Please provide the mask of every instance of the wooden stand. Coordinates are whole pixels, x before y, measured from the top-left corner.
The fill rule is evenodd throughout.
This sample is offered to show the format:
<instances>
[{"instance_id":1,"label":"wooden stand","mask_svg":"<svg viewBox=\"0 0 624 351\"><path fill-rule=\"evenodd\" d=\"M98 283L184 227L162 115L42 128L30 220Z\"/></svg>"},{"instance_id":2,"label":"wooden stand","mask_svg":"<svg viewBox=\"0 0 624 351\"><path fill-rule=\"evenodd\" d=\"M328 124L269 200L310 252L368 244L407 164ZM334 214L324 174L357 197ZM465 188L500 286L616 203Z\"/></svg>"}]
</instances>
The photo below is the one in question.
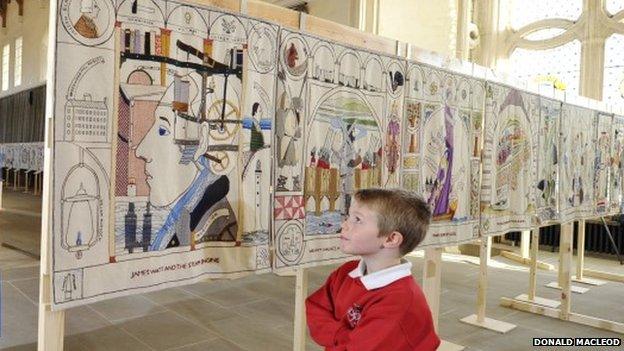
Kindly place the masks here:
<instances>
[{"instance_id":1,"label":"wooden stand","mask_svg":"<svg viewBox=\"0 0 624 351\"><path fill-rule=\"evenodd\" d=\"M522 231L521 233L520 248L520 256L524 259L529 259L530 251L529 253L531 235L531 231Z\"/></svg>"},{"instance_id":2,"label":"wooden stand","mask_svg":"<svg viewBox=\"0 0 624 351\"><path fill-rule=\"evenodd\" d=\"M510 251L502 251L500 255L524 265L530 265L534 264L530 257L530 240L532 235L532 231L522 231L520 245L520 254L515 253ZM555 269L554 265L539 261L534 262L538 268L551 271Z\"/></svg>"},{"instance_id":3,"label":"wooden stand","mask_svg":"<svg viewBox=\"0 0 624 351\"><path fill-rule=\"evenodd\" d=\"M604 285L607 281L601 280L588 278L584 277L583 273L584 263L584 255L585 233L585 220L579 220L578 223L577 246L576 275L571 278L575 282L591 285L597 286Z\"/></svg>"},{"instance_id":4,"label":"wooden stand","mask_svg":"<svg viewBox=\"0 0 624 351\"><path fill-rule=\"evenodd\" d=\"M563 234L564 226L572 231L572 223L566 224L561 224L561 236L560 243L559 260L558 281L546 284L546 287L562 290L563 284L563 280L565 279L566 273L563 266L564 264L563 260L564 260L567 254L567 249L563 244L564 236ZM582 294L588 291L589 289L581 287L571 285L570 288L571 292L579 294ZM572 235L572 233L569 234Z\"/></svg>"},{"instance_id":5,"label":"wooden stand","mask_svg":"<svg viewBox=\"0 0 624 351\"><path fill-rule=\"evenodd\" d=\"M51 161L53 140L54 110L54 99L55 73L54 69L48 69L47 75L45 123L44 168L42 210L40 278L38 316L38 351L63 351L65 315L64 311L51 311L52 300L50 262L52 258L50 256L52 243L50 241L52 228L51 224L52 220L52 165ZM47 61L49 67L55 67L56 27L57 15L57 0L51 0L49 9L49 24Z\"/></svg>"},{"instance_id":6,"label":"wooden stand","mask_svg":"<svg viewBox=\"0 0 624 351\"><path fill-rule=\"evenodd\" d=\"M502 256L512 260L523 265L527 265L527 266L531 265L531 260L528 258L524 258L520 255L510 251L501 251L500 254ZM536 262L537 268L550 271L554 271L555 270L555 266L551 264L546 263L542 261L538 261Z\"/></svg>"},{"instance_id":7,"label":"wooden stand","mask_svg":"<svg viewBox=\"0 0 624 351\"><path fill-rule=\"evenodd\" d=\"M17 169L13 169L13 183L14 191L18 191L17 190L19 186L19 172Z\"/></svg>"},{"instance_id":8,"label":"wooden stand","mask_svg":"<svg viewBox=\"0 0 624 351\"><path fill-rule=\"evenodd\" d=\"M35 172L34 177L34 187L33 194L38 196L41 191L41 180L42 176L40 175L43 173L39 172Z\"/></svg>"},{"instance_id":9,"label":"wooden stand","mask_svg":"<svg viewBox=\"0 0 624 351\"><path fill-rule=\"evenodd\" d=\"M480 254L480 270L478 287L477 306L477 314L470 315L460 320L462 322L502 333L507 333L516 327L516 325L509 323L485 317L486 307L487 281L487 266L490 248L491 248L492 236L481 237Z\"/></svg>"},{"instance_id":10,"label":"wooden stand","mask_svg":"<svg viewBox=\"0 0 624 351\"><path fill-rule=\"evenodd\" d=\"M29 187L29 172L31 171L25 171L24 174L24 189L23 193L28 193Z\"/></svg>"},{"instance_id":11,"label":"wooden stand","mask_svg":"<svg viewBox=\"0 0 624 351\"><path fill-rule=\"evenodd\" d=\"M306 268L301 268L296 271L295 305L294 326L294 336L293 351L304 351L306 347L306 342L307 328L306 324L305 301L308 291L308 272Z\"/></svg>"},{"instance_id":12,"label":"wooden stand","mask_svg":"<svg viewBox=\"0 0 624 351\"><path fill-rule=\"evenodd\" d=\"M612 321L575 313L571 312L571 272L572 250L572 223L561 224L560 257L560 265L561 277L560 284L562 289L561 298L561 304L560 309L542 306L532 303L504 297L500 301L501 306L554 318L568 321L601 329L624 334L624 323L620 323Z\"/></svg>"},{"instance_id":13,"label":"wooden stand","mask_svg":"<svg viewBox=\"0 0 624 351\"><path fill-rule=\"evenodd\" d=\"M3 194L4 182L1 178L0 181L0 210L4 209L3 208Z\"/></svg>"},{"instance_id":14,"label":"wooden stand","mask_svg":"<svg viewBox=\"0 0 624 351\"><path fill-rule=\"evenodd\" d=\"M441 257L442 249L438 248L426 248L424 254L423 274L422 283L423 291L431 311L434 325L436 331L439 331L439 325L438 321L439 317L439 312L441 289ZM439 350L454 351L459 351L464 349L464 346L459 345L446 341L442 340L442 342L438 349Z\"/></svg>"},{"instance_id":15,"label":"wooden stand","mask_svg":"<svg viewBox=\"0 0 624 351\"><path fill-rule=\"evenodd\" d=\"M613 273L594 270L588 269L583 269L583 272L584 276L589 276L606 280L611 281L624 283L624 275L616 274Z\"/></svg>"},{"instance_id":16,"label":"wooden stand","mask_svg":"<svg viewBox=\"0 0 624 351\"><path fill-rule=\"evenodd\" d=\"M529 289L528 294L522 294L515 297L516 300L528 302L549 307L555 308L559 306L560 302L536 296L536 288L537 274L538 262L537 258L539 249L539 227L531 231L532 241L531 239L529 282Z\"/></svg>"}]
</instances>

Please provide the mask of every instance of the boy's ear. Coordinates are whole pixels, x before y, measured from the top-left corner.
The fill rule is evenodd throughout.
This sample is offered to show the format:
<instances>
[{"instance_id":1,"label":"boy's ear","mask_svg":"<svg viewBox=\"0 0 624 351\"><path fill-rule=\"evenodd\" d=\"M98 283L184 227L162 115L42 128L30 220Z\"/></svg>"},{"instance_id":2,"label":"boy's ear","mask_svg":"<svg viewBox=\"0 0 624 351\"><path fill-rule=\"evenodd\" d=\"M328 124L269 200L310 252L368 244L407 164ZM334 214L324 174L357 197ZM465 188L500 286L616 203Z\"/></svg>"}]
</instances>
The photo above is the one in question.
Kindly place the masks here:
<instances>
[{"instance_id":1,"label":"boy's ear","mask_svg":"<svg viewBox=\"0 0 624 351\"><path fill-rule=\"evenodd\" d=\"M195 161L196 160L201 156L202 156L206 153L208 149L209 127L208 123L202 122L204 123L200 123L199 130L199 145L197 150L194 156Z\"/></svg>"},{"instance_id":2,"label":"boy's ear","mask_svg":"<svg viewBox=\"0 0 624 351\"><path fill-rule=\"evenodd\" d=\"M399 248L403 241L403 236L400 232L396 231L394 231L387 235L383 244L384 248Z\"/></svg>"}]
</instances>

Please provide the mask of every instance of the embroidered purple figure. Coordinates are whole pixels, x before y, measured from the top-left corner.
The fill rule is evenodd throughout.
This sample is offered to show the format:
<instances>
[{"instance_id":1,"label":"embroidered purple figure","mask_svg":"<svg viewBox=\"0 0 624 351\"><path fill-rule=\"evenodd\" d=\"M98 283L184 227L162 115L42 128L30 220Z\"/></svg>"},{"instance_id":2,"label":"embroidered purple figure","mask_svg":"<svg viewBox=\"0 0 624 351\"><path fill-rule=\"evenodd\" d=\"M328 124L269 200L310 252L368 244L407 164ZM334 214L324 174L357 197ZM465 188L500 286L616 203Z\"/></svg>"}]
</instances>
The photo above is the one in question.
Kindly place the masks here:
<instances>
[{"instance_id":1,"label":"embroidered purple figure","mask_svg":"<svg viewBox=\"0 0 624 351\"><path fill-rule=\"evenodd\" d=\"M428 199L428 204L432 206L434 219L436 217L446 217L449 213L449 200L452 187L451 183L453 162L453 132L452 115L449 107L445 106L444 110L445 120L445 144L446 150L440 158L438 165L437 175L434 181L433 188ZM449 219L452 218L452 212Z\"/></svg>"}]
</instances>

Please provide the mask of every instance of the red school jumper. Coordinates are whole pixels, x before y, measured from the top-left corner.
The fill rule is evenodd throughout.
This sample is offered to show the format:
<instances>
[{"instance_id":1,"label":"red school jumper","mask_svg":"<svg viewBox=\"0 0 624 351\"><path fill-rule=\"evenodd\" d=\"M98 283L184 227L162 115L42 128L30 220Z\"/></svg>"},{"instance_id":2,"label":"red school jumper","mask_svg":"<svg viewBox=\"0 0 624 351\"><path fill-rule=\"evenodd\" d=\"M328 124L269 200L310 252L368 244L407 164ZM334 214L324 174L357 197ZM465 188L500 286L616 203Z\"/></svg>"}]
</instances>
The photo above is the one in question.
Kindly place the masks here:
<instances>
[{"instance_id":1,"label":"red school jumper","mask_svg":"<svg viewBox=\"0 0 624 351\"><path fill-rule=\"evenodd\" d=\"M364 276L365 268L363 261L351 261L344 264L331 274L324 286L307 298L306 303L307 322L312 338L327 351L421 351L436 350L441 341L436 335L430 310L425 297L411 275L411 263L403 260L401 264Z\"/></svg>"}]
</instances>

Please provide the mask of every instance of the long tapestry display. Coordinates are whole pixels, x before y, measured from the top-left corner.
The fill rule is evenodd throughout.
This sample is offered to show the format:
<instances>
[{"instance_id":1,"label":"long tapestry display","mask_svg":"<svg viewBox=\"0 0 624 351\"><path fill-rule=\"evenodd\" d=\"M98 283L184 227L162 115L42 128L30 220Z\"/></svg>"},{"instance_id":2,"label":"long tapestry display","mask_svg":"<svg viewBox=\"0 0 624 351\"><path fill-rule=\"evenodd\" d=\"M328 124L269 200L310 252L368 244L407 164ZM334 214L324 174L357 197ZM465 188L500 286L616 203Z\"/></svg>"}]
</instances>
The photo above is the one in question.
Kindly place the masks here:
<instances>
[{"instance_id":1,"label":"long tapestry display","mask_svg":"<svg viewBox=\"0 0 624 351\"><path fill-rule=\"evenodd\" d=\"M223 277L270 269L269 247L270 197L265 190L270 186L271 134L276 68L278 26L236 15L166 0L121 1L101 0L88 1L62 0L59 4L56 53L53 220L53 302L56 307L67 307L111 297L189 283L208 277Z\"/></svg>"},{"instance_id":2,"label":"long tapestry display","mask_svg":"<svg viewBox=\"0 0 624 351\"><path fill-rule=\"evenodd\" d=\"M486 86L485 121L485 132L483 152L483 164L481 194L481 235L499 235L511 231L529 230L532 226L536 212L535 204L537 179L536 172L537 167L538 129L540 107L539 96L520 91L503 85L488 82Z\"/></svg>"},{"instance_id":3,"label":"long tapestry display","mask_svg":"<svg viewBox=\"0 0 624 351\"><path fill-rule=\"evenodd\" d=\"M560 132L559 169L559 209L560 219L562 223L580 219L587 219L594 216L593 187L594 171L593 165L595 145L594 141L595 133L594 129L595 111L585 108L568 104L563 104L561 113Z\"/></svg>"},{"instance_id":4,"label":"long tapestry display","mask_svg":"<svg viewBox=\"0 0 624 351\"><path fill-rule=\"evenodd\" d=\"M497 235L553 223L618 213L623 200L624 117L598 112L426 65L337 43L236 14L170 0L59 0L55 43L54 119L51 202L51 260L53 308L62 308L214 278L322 264L347 258L339 251L339 229L358 189L372 187L401 187L421 194L433 212L433 223L421 247L453 245L485 235ZM26 148L0 147L0 166L38 171L43 157L42 144Z\"/></svg>"},{"instance_id":5,"label":"long tapestry display","mask_svg":"<svg viewBox=\"0 0 624 351\"><path fill-rule=\"evenodd\" d=\"M275 138L273 238L275 247L274 268L317 264L345 257L339 250L339 231L343 216L347 213L356 189L370 187L395 187L399 185L401 116L403 97L405 62L398 59L351 48L304 34L282 29L280 34Z\"/></svg>"},{"instance_id":6,"label":"long tapestry display","mask_svg":"<svg viewBox=\"0 0 624 351\"><path fill-rule=\"evenodd\" d=\"M34 142L32 143L14 143L0 144L0 169L3 168L28 171L39 172L43 171L43 162L44 158L43 151L43 142Z\"/></svg>"},{"instance_id":7,"label":"long tapestry display","mask_svg":"<svg viewBox=\"0 0 624 351\"><path fill-rule=\"evenodd\" d=\"M478 237L479 213L479 198L480 156L485 88L486 82L413 62L408 63L404 110L402 153L403 157L402 187L420 193L431 208L433 220L426 238L420 246L444 246L473 240Z\"/></svg>"}]
</instances>

